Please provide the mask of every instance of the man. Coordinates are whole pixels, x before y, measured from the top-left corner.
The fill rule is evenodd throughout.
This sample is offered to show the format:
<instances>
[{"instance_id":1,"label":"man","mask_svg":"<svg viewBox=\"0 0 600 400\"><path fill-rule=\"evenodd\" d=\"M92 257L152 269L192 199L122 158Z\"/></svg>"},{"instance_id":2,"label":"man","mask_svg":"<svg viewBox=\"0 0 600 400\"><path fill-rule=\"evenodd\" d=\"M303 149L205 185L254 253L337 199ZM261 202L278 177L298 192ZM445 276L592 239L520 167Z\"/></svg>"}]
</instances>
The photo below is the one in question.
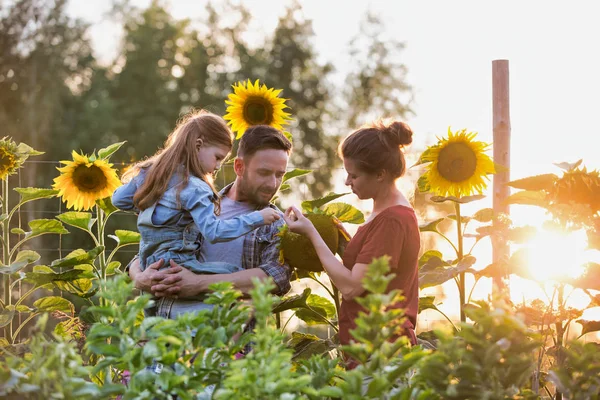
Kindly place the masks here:
<instances>
[{"instance_id":1,"label":"man","mask_svg":"<svg viewBox=\"0 0 600 400\"><path fill-rule=\"evenodd\" d=\"M193 299L209 291L208 286L213 283L224 281L232 282L235 288L247 295L253 287L252 278L269 279L276 285L275 294L282 295L289 291L291 270L287 264L280 264L278 246L280 238L276 235L284 222L283 218L271 224L263 226L233 241L212 244L200 238L201 242L199 257L200 261L222 261L242 266L243 270L230 274L201 275L193 273L170 260L171 268L160 270L164 263L160 261L151 265L142 272L138 260L134 259L130 265L129 274L138 289L149 292L160 298L157 302L159 316L174 318L181 313L193 311L196 303ZM234 162L235 181L221 191L221 213L219 218L227 219L267 207L277 208L269 203L282 183L292 146L290 141L278 130L269 126L259 125L248 129L240 140L237 157Z\"/></svg>"}]
</instances>

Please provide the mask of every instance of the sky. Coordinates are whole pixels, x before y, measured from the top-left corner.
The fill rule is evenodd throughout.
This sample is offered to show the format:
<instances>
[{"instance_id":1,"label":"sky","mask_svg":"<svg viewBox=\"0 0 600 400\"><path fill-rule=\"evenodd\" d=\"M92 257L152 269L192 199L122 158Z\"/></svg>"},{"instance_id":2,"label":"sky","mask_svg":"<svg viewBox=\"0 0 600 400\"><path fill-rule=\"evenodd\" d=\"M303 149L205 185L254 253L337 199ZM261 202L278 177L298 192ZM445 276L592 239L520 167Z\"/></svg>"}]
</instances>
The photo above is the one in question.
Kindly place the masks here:
<instances>
[{"instance_id":1,"label":"sky","mask_svg":"<svg viewBox=\"0 0 600 400\"><path fill-rule=\"evenodd\" d=\"M480 141L492 142L492 60L509 60L510 76L511 149L511 180L539 173L561 172L551 163L583 159L588 169L600 168L598 153L600 130L597 117L600 109L600 27L597 20L599 6L593 1L413 1L303 0L305 17L313 21L315 44L321 61L333 63L338 73L331 79L339 85L349 66L348 43L358 33L361 20L369 9L379 15L385 24L387 36L405 43L405 50L398 56L408 68L407 82L414 87L413 115L406 119L415 133L413 147L422 148L447 132L448 127L478 132ZM71 0L69 7L71 14L93 23L90 35L98 58L109 63L119 47L120 33L117 25L103 17L109 2L102 0ZM288 1L239 0L249 8L255 17L252 29L256 34L254 41L273 31ZM206 4L205 0L165 0L174 18L201 18ZM531 217L531 208L513 208L510 212L524 220ZM134 5L145 7L151 0L131 0ZM361 209L368 209L370 204L358 202ZM343 190L341 183L336 189Z\"/></svg>"},{"instance_id":2,"label":"sky","mask_svg":"<svg viewBox=\"0 0 600 400\"><path fill-rule=\"evenodd\" d=\"M511 144L511 179L537 173L558 172L552 162L572 161L582 158L589 168L600 168L600 158L596 155L600 130L596 118L600 105L600 26L597 22L598 6L592 1L428 1L411 1L303 0L304 15L313 21L316 46L322 60L332 62L338 71L338 78L345 74L348 63L348 41L357 34L361 19L368 9L380 15L386 26L387 35L405 43L406 48L399 56L408 68L408 81L414 88L415 98L412 106L416 114L406 119L415 132L415 143L431 144L436 135L444 135L449 127L479 132L481 140L492 142L492 60L508 59L510 68ZM72 0L69 6L71 13L93 23L91 37L98 56L105 61L113 58L119 44L119 29L101 16L109 4L103 0ZM256 16L253 27L258 35L273 31L288 1L241 0ZM173 15L178 18L203 16L206 0L171 0L165 2ZM151 0L132 0L133 5L146 6Z\"/></svg>"}]
</instances>

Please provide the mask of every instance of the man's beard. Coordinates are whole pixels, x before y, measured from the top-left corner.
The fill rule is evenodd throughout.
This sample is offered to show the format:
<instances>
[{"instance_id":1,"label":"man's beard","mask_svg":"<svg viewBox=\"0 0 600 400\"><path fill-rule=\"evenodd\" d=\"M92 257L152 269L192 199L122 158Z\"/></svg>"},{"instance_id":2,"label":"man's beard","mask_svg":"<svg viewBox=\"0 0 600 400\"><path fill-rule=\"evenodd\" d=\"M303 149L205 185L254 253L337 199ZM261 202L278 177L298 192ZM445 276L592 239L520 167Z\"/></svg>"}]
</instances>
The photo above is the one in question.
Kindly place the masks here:
<instances>
[{"instance_id":1,"label":"man's beard","mask_svg":"<svg viewBox=\"0 0 600 400\"><path fill-rule=\"evenodd\" d=\"M240 186L242 194L246 201L257 206L262 207L267 206L270 202L277 190L273 190L267 200L265 200L266 197L261 197L261 187L252 188L248 183L249 181L245 174Z\"/></svg>"}]
</instances>

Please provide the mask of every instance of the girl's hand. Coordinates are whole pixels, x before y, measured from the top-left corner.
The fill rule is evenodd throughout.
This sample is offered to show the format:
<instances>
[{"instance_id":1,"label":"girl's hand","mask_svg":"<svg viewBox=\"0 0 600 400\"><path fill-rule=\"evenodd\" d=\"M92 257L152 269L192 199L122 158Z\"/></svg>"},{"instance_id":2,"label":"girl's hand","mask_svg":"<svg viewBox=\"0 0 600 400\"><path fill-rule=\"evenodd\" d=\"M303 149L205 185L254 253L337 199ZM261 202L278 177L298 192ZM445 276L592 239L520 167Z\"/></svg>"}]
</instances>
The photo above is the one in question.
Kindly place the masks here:
<instances>
[{"instance_id":1,"label":"girl's hand","mask_svg":"<svg viewBox=\"0 0 600 400\"><path fill-rule=\"evenodd\" d=\"M264 224L267 225L271 224L281 218L280 214L275 210L269 207L268 207L261 210L260 211L261 214L264 220Z\"/></svg>"},{"instance_id":2,"label":"girl's hand","mask_svg":"<svg viewBox=\"0 0 600 400\"><path fill-rule=\"evenodd\" d=\"M309 235L315 230L314 226L311 221L304 216L300 210L293 206L290 206L286 211L283 217L290 231L300 234Z\"/></svg>"}]
</instances>

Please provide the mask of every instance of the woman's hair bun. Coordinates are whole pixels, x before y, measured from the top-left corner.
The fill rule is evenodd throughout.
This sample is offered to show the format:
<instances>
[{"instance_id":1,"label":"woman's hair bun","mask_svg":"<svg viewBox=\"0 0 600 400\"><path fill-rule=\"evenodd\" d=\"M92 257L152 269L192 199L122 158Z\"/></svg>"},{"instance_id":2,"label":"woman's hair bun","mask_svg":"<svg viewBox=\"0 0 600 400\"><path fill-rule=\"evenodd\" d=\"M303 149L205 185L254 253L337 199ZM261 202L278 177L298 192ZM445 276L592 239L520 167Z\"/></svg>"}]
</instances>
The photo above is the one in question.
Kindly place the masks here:
<instances>
[{"instance_id":1,"label":"woman's hair bun","mask_svg":"<svg viewBox=\"0 0 600 400\"><path fill-rule=\"evenodd\" d=\"M409 125L403 122L399 121L394 121L385 125L384 133L389 139L393 143L399 146L406 146L412 144L412 137L413 133Z\"/></svg>"}]
</instances>

